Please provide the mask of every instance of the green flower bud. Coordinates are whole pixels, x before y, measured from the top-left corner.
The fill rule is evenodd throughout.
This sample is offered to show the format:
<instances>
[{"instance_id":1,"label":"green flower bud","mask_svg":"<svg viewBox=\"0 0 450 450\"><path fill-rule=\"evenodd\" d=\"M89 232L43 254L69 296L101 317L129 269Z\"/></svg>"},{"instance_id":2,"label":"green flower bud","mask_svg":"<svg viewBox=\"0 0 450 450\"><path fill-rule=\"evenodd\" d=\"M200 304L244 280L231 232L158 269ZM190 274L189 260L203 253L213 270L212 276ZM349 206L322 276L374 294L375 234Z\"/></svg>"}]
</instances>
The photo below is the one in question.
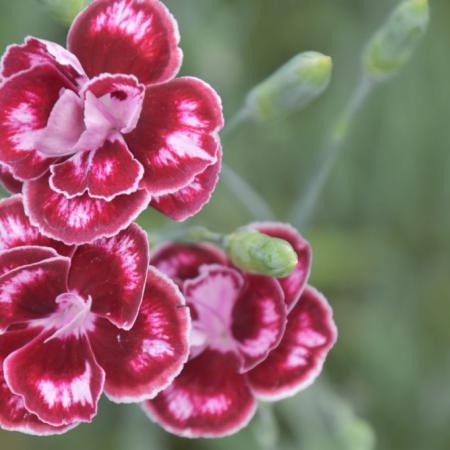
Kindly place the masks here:
<instances>
[{"instance_id":1,"label":"green flower bud","mask_svg":"<svg viewBox=\"0 0 450 450\"><path fill-rule=\"evenodd\" d=\"M247 113L261 120L271 120L290 112L305 107L322 93L328 86L331 78L332 68L332 59L318 52L305 52L296 56L280 68L267 79L255 87L249 94L246 101Z\"/></svg>"},{"instance_id":2,"label":"green flower bud","mask_svg":"<svg viewBox=\"0 0 450 450\"><path fill-rule=\"evenodd\" d=\"M382 80L391 76L398 72L410 58L420 40L426 31L429 20L429 9L428 0L407 0L402 3L395 9L382 28L378 30L369 43L364 56L364 63L365 69L369 76L378 80Z\"/></svg>"},{"instance_id":3,"label":"green flower bud","mask_svg":"<svg viewBox=\"0 0 450 450\"><path fill-rule=\"evenodd\" d=\"M39 0L43 3L60 19L66 23L70 23L74 18L89 2L89 0Z\"/></svg>"},{"instance_id":4,"label":"green flower bud","mask_svg":"<svg viewBox=\"0 0 450 450\"><path fill-rule=\"evenodd\" d=\"M228 236L225 243L228 255L235 266L247 272L276 277L283 277L292 273L296 266L298 261L297 255L292 247L287 241L277 238L270 237L266 235L253 230L240 230Z\"/></svg>"}]
</instances>

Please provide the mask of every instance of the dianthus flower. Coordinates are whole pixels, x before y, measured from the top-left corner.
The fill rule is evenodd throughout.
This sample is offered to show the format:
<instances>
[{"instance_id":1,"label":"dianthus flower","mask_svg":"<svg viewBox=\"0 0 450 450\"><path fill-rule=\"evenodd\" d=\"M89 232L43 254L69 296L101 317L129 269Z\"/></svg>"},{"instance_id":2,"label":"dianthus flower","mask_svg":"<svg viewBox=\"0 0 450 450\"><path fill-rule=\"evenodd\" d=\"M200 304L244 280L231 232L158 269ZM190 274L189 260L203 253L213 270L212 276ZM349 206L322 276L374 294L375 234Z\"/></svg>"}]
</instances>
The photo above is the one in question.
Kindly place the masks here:
<instances>
[{"instance_id":1,"label":"dianthus flower","mask_svg":"<svg viewBox=\"0 0 450 450\"><path fill-rule=\"evenodd\" d=\"M96 0L77 16L68 34L67 50L55 43L30 37L21 45L11 45L3 55L0 71L0 161L10 173L18 182L23 182L25 210L33 225L38 226L43 234L70 244L82 244L98 238L112 236L126 227L149 205L176 220L183 220L199 211L209 199L217 182L221 161L221 151L218 132L223 126L221 102L214 90L205 82L193 77L173 78L179 70L182 60L177 23L160 0Z\"/></svg>"},{"instance_id":2,"label":"dianthus flower","mask_svg":"<svg viewBox=\"0 0 450 450\"><path fill-rule=\"evenodd\" d=\"M102 238L91 243L71 248L44 236L28 220L24 213L20 194L0 202L0 428L41 435L62 433L82 422L90 422L96 413L98 400L103 392L114 402L139 402L153 397L179 373L188 355L189 316L177 286L155 268L148 269L149 256L146 234L134 223L112 238Z\"/></svg>"},{"instance_id":3,"label":"dianthus flower","mask_svg":"<svg viewBox=\"0 0 450 450\"><path fill-rule=\"evenodd\" d=\"M255 413L257 399L272 401L291 396L310 385L320 373L327 354L335 342L337 334L330 307L323 295L307 284L311 261L311 246L290 226L278 223L260 223L252 226L260 232L289 241L297 253L298 263L292 275L280 279L245 273L233 267L221 250L208 244L167 244L157 249L151 262L180 286L191 312L192 320L191 348L189 361L172 384L154 399L145 402L143 407L150 417L170 432L187 437L219 437L234 433L246 425Z\"/></svg>"}]
</instances>

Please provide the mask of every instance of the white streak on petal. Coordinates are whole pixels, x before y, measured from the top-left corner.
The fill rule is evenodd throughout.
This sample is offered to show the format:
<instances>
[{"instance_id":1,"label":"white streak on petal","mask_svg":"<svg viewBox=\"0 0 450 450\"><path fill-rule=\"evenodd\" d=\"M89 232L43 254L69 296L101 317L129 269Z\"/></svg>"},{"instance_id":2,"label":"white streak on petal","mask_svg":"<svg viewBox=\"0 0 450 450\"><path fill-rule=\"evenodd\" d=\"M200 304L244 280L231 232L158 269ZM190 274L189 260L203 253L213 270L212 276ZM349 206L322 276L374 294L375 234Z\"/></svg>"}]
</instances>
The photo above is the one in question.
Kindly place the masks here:
<instances>
[{"instance_id":1,"label":"white streak on petal","mask_svg":"<svg viewBox=\"0 0 450 450\"><path fill-rule=\"evenodd\" d=\"M171 344L163 340L159 339L153 339L149 340L143 340L142 351L148 354L152 357L161 358L159 357L170 356L174 354L174 350Z\"/></svg>"},{"instance_id":2,"label":"white streak on petal","mask_svg":"<svg viewBox=\"0 0 450 450\"><path fill-rule=\"evenodd\" d=\"M15 295L21 292L24 286L28 286L32 283L34 283L45 278L47 275L46 271L40 268L36 268L27 270L26 269L22 270L15 275L11 276L7 283L3 283L0 289L0 303L12 303Z\"/></svg>"},{"instance_id":3,"label":"white streak on petal","mask_svg":"<svg viewBox=\"0 0 450 450\"><path fill-rule=\"evenodd\" d=\"M150 33L152 25L152 17L149 17L141 11L137 11L132 7L130 3L123 0L115 2L104 11L99 14L92 26L92 32L97 33L103 30L112 31L118 31L132 38L135 43L137 44L141 41Z\"/></svg>"},{"instance_id":4,"label":"white streak on petal","mask_svg":"<svg viewBox=\"0 0 450 450\"><path fill-rule=\"evenodd\" d=\"M57 404L61 404L66 409L75 404L79 404L83 406L88 404L93 406L94 402L90 388L90 383L92 376L91 367L86 362L83 374L75 378L69 382L48 380L41 380L38 385L38 389L44 400L51 409Z\"/></svg>"}]
</instances>

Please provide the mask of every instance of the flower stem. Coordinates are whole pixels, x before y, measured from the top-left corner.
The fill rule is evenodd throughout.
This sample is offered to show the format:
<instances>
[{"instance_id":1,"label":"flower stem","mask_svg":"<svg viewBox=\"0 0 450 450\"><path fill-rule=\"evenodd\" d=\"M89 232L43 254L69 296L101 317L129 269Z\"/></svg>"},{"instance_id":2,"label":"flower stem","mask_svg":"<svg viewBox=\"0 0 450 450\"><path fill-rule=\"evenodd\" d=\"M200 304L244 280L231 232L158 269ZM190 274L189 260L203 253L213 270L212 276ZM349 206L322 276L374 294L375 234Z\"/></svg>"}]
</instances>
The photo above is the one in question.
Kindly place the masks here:
<instances>
[{"instance_id":1,"label":"flower stem","mask_svg":"<svg viewBox=\"0 0 450 450\"><path fill-rule=\"evenodd\" d=\"M226 126L222 133L223 136L227 136L231 134L237 130L241 125L251 118L251 114L246 106L244 106L227 121Z\"/></svg>"},{"instance_id":2,"label":"flower stem","mask_svg":"<svg viewBox=\"0 0 450 450\"><path fill-rule=\"evenodd\" d=\"M247 209L254 218L258 220L265 219L273 219L275 215L269 205L257 191L241 176L237 173L228 165L223 163L221 178L231 193L235 195ZM227 125L222 134L225 137L233 133L244 123L251 117L248 109L244 106L233 116L227 121Z\"/></svg>"},{"instance_id":3,"label":"flower stem","mask_svg":"<svg viewBox=\"0 0 450 450\"><path fill-rule=\"evenodd\" d=\"M277 448L277 443L279 442L280 434L279 424L274 412L272 404L259 402L257 414L253 428L255 438L261 448L265 450L272 450Z\"/></svg>"},{"instance_id":4,"label":"flower stem","mask_svg":"<svg viewBox=\"0 0 450 450\"><path fill-rule=\"evenodd\" d=\"M359 83L356 87L348 103L339 117L328 140L325 145L319 157L317 168L308 183L305 190L300 194L295 203L290 216L290 222L301 228L307 226L313 217L314 210L321 193L324 188L342 150L354 118L375 86L375 82L363 75Z\"/></svg>"},{"instance_id":5,"label":"flower stem","mask_svg":"<svg viewBox=\"0 0 450 450\"><path fill-rule=\"evenodd\" d=\"M253 217L255 219L260 220L264 219L271 220L275 216L271 208L268 204L262 197L249 183L226 164L223 164L222 171L222 179L228 188L242 203L246 207Z\"/></svg>"},{"instance_id":6,"label":"flower stem","mask_svg":"<svg viewBox=\"0 0 450 450\"><path fill-rule=\"evenodd\" d=\"M200 226L195 226L193 227L182 227L175 230L163 231L158 232L158 231L152 233L154 241L152 246L168 241L175 241L188 243L207 242L213 243L220 246L224 246L225 240L225 236L211 231L204 227Z\"/></svg>"}]
</instances>

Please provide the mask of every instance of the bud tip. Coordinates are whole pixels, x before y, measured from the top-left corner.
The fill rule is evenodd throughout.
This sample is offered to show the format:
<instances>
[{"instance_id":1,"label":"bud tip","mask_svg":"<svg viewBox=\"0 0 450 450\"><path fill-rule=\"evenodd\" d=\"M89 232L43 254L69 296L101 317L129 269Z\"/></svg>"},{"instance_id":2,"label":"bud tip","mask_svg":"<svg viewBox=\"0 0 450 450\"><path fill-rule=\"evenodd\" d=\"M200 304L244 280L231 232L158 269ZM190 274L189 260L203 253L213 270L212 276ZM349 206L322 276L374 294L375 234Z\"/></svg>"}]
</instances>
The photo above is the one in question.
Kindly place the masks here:
<instances>
[{"instance_id":1,"label":"bud tip","mask_svg":"<svg viewBox=\"0 0 450 450\"><path fill-rule=\"evenodd\" d=\"M310 79L315 81L318 83L322 83L330 79L333 65L332 58L321 53L311 52L310 57L309 65L307 69L302 68L302 70L308 74Z\"/></svg>"}]
</instances>

